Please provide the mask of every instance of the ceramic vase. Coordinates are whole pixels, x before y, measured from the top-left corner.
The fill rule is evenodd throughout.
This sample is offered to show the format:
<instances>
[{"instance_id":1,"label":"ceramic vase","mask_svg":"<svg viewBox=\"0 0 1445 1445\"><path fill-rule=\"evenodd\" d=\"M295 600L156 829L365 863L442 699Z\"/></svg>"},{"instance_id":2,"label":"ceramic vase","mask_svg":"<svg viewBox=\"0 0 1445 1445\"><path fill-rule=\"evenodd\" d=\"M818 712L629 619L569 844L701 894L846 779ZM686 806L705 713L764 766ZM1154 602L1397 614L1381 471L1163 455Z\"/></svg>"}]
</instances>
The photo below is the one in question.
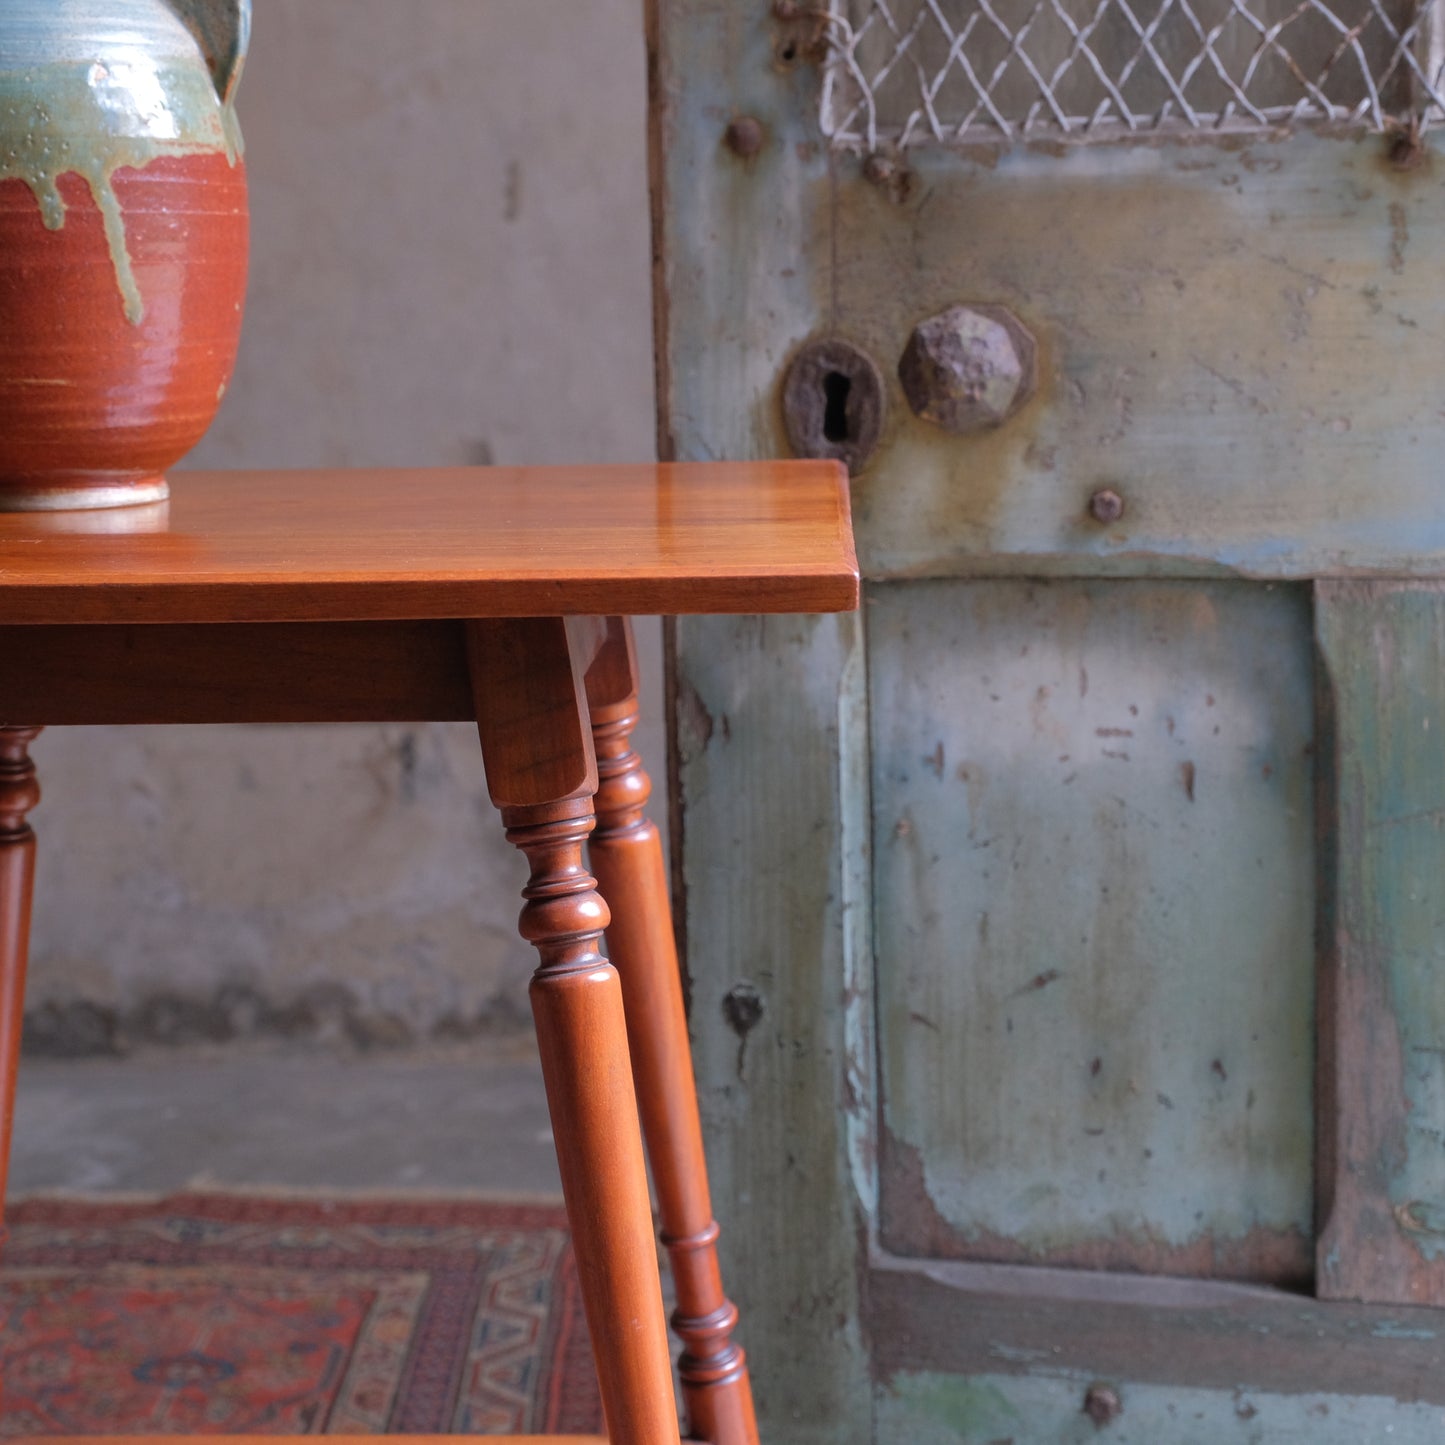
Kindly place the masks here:
<instances>
[{"instance_id":1,"label":"ceramic vase","mask_svg":"<svg viewBox=\"0 0 1445 1445\"><path fill-rule=\"evenodd\" d=\"M213 419L232 372L240 332L248 253L247 186L234 99L250 31L250 0L0 0L0 511L93 508L157 501L168 495L164 472L197 443Z\"/></svg>"}]
</instances>

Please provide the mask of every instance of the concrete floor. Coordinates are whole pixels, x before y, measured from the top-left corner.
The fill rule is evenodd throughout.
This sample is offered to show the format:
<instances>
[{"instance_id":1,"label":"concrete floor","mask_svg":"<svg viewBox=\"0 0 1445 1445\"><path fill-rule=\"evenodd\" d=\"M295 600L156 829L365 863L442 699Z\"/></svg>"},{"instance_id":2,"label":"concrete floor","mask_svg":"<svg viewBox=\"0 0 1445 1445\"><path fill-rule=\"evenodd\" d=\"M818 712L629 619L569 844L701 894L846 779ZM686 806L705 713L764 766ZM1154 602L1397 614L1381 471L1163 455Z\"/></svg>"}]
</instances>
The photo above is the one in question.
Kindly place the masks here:
<instances>
[{"instance_id":1,"label":"concrete floor","mask_svg":"<svg viewBox=\"0 0 1445 1445\"><path fill-rule=\"evenodd\" d=\"M531 1041L487 1041L419 1055L333 1054L254 1048L159 1050L120 1060L23 1060L20 1074L10 1180L10 1197L51 1191L153 1193L197 1185L553 1196L560 1190L538 1061Z\"/></svg>"}]
</instances>

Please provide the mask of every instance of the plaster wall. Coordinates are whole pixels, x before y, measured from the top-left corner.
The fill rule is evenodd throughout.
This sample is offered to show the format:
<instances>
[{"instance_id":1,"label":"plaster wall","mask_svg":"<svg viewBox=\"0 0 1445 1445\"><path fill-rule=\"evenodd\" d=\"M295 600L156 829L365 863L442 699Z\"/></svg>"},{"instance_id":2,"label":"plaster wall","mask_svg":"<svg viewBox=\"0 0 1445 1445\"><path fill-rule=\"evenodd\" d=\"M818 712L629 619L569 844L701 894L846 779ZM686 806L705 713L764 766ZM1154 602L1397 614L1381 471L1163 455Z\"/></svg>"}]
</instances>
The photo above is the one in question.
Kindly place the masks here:
<instances>
[{"instance_id":1,"label":"plaster wall","mask_svg":"<svg viewBox=\"0 0 1445 1445\"><path fill-rule=\"evenodd\" d=\"M187 465L221 467L637 460L654 454L642 46L639 0L542 5L526 0L260 0L241 102L253 196L253 272L239 368L215 428ZM142 1041L271 1033L342 1035L361 1043L393 1043L522 1027L531 959L513 931L524 867L500 836L471 727L52 729L34 747L46 798L34 818L41 837L26 1045L39 1053L108 1052ZM642 741L661 775L656 627L643 628L650 695Z\"/></svg>"}]
</instances>

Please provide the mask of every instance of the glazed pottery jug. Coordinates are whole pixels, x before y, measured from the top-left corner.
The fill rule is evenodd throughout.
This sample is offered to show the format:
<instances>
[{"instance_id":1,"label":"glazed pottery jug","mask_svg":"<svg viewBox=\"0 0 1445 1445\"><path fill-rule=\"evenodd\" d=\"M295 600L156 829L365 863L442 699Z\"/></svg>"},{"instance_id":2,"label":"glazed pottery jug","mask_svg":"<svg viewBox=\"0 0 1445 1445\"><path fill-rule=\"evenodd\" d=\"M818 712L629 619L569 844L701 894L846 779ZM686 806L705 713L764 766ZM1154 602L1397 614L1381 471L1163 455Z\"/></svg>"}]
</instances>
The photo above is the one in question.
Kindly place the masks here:
<instances>
[{"instance_id":1,"label":"glazed pottery jug","mask_svg":"<svg viewBox=\"0 0 1445 1445\"><path fill-rule=\"evenodd\" d=\"M87 508L155 501L166 496L165 471L198 442L214 417L232 372L240 331L248 252L248 192L233 99L249 38L251 0L0 0L0 510Z\"/></svg>"}]
</instances>

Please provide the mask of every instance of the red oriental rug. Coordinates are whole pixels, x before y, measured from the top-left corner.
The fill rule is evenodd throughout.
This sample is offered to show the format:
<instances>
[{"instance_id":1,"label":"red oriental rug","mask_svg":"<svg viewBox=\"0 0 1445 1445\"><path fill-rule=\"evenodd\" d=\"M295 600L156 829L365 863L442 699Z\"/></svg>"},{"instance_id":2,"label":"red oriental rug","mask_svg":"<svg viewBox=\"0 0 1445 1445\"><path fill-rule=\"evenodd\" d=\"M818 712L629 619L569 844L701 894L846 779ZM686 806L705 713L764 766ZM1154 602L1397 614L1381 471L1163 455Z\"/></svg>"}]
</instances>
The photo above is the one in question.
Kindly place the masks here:
<instances>
[{"instance_id":1,"label":"red oriental rug","mask_svg":"<svg viewBox=\"0 0 1445 1445\"><path fill-rule=\"evenodd\" d=\"M0 1287L0 1435L162 1433L590 1433L602 1430L602 1417L563 1210L556 1205L414 1200L326 1200L188 1193L161 1200L113 1202L37 1199L12 1205Z\"/></svg>"}]
</instances>

